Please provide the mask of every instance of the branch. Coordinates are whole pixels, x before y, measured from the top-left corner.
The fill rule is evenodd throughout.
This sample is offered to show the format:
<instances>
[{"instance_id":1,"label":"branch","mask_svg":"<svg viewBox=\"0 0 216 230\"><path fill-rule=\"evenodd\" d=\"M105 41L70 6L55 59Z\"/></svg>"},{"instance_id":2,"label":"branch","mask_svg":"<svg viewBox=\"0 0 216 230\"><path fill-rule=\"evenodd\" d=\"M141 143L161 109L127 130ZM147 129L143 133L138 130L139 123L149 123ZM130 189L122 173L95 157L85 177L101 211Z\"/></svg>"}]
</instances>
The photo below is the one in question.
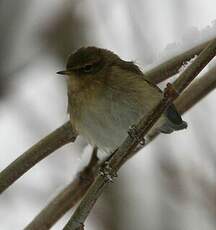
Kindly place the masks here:
<instances>
[{"instance_id":1,"label":"branch","mask_svg":"<svg viewBox=\"0 0 216 230\"><path fill-rule=\"evenodd\" d=\"M85 176L85 169L83 169L75 180L76 181L72 182L61 192L43 209L27 227L26 229L29 230L39 229L46 230L52 227L57 220L59 219L81 199L93 181L87 185L85 180L81 180L83 173ZM214 89L216 88L216 67L215 67L193 83L184 91L182 95L179 96L175 102L178 111L182 114L187 111ZM76 190L76 194L80 194L80 196L76 198L75 192ZM94 178L96 175L96 169L94 172Z\"/></svg>"},{"instance_id":2,"label":"branch","mask_svg":"<svg viewBox=\"0 0 216 230\"><path fill-rule=\"evenodd\" d=\"M192 107L209 93L216 88L216 67L214 67L200 78L201 79L198 79L182 93L182 94L175 102L175 104L180 114L181 113L182 114L189 110Z\"/></svg>"},{"instance_id":3,"label":"branch","mask_svg":"<svg viewBox=\"0 0 216 230\"><path fill-rule=\"evenodd\" d=\"M164 94L164 97L159 103L152 111L142 118L140 122L135 126L136 135L129 135L123 143L115 152L108 161L105 162L104 167L106 169L102 169L102 173L98 173L98 174L95 180L71 218L64 228L64 230L77 230L84 227L84 222L89 214L95 203L103 191L108 182L116 175L116 173L121 166L125 159L137 146L154 124L159 118L165 110L173 101L177 96L174 92L173 87L167 87ZM179 77L173 84L178 92L181 93L207 64L214 56L216 53L216 39L214 39L201 53L195 60Z\"/></svg>"},{"instance_id":4,"label":"branch","mask_svg":"<svg viewBox=\"0 0 216 230\"><path fill-rule=\"evenodd\" d=\"M154 68L153 69L146 72L145 71L145 75L147 79L148 80L155 84L157 84L165 80L178 73L180 67L186 62L191 60L195 55L199 55L204 49L206 46L214 40L212 39L199 45L181 54L176 56Z\"/></svg>"},{"instance_id":5,"label":"branch","mask_svg":"<svg viewBox=\"0 0 216 230\"><path fill-rule=\"evenodd\" d=\"M47 230L51 228L55 223L60 218L72 207L82 198L86 191L92 183L94 180L96 173L95 174L98 163L97 154L97 148L94 148L93 151L91 159L89 163L76 177L73 182L72 182L65 188L43 209L25 229L26 230Z\"/></svg>"},{"instance_id":6,"label":"branch","mask_svg":"<svg viewBox=\"0 0 216 230\"><path fill-rule=\"evenodd\" d=\"M70 122L65 123L65 124L54 131L37 143L24 153L14 161L0 173L0 194L5 190L13 183L37 163L62 146L70 142L74 142L76 138L77 134L75 132L72 128Z\"/></svg>"},{"instance_id":7,"label":"branch","mask_svg":"<svg viewBox=\"0 0 216 230\"><path fill-rule=\"evenodd\" d=\"M177 90L180 94L192 81L201 71L210 61L214 58L216 50L216 39L215 39L206 47L208 48L204 49L198 58L197 57L191 66L190 64L190 68L187 68L176 80L173 85Z\"/></svg>"}]
</instances>

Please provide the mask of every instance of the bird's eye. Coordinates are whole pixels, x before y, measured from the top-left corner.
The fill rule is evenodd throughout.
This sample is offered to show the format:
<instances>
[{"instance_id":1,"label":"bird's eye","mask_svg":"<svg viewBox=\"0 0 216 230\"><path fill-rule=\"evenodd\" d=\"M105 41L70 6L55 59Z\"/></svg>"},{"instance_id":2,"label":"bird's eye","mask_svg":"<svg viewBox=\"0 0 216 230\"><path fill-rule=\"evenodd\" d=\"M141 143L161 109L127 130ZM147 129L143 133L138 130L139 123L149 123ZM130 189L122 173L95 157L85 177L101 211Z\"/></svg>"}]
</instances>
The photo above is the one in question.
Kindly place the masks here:
<instances>
[{"instance_id":1,"label":"bird's eye","mask_svg":"<svg viewBox=\"0 0 216 230\"><path fill-rule=\"evenodd\" d=\"M88 73L91 72L93 69L94 65L90 64L85 65L82 69L83 71L84 72Z\"/></svg>"}]
</instances>

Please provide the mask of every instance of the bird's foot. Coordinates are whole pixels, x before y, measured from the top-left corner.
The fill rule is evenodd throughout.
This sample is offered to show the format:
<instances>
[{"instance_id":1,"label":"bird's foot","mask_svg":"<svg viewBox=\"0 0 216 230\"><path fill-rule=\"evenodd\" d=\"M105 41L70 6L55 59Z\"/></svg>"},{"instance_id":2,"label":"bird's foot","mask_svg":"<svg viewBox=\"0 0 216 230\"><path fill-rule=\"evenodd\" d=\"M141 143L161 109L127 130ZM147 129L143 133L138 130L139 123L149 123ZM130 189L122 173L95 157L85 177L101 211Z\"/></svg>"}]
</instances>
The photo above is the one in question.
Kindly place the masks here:
<instances>
[{"instance_id":1,"label":"bird's foot","mask_svg":"<svg viewBox=\"0 0 216 230\"><path fill-rule=\"evenodd\" d=\"M144 137L140 137L138 134L137 129L135 125L133 125L129 127L128 133L131 138L135 138L138 142L139 140L139 144L143 146L145 145L145 138Z\"/></svg>"},{"instance_id":2,"label":"bird's foot","mask_svg":"<svg viewBox=\"0 0 216 230\"><path fill-rule=\"evenodd\" d=\"M108 181L113 183L114 182L113 179L118 176L117 175L117 174L115 170L110 166L110 162L109 161L105 161L103 165L100 170L100 175L106 178Z\"/></svg>"}]
</instances>

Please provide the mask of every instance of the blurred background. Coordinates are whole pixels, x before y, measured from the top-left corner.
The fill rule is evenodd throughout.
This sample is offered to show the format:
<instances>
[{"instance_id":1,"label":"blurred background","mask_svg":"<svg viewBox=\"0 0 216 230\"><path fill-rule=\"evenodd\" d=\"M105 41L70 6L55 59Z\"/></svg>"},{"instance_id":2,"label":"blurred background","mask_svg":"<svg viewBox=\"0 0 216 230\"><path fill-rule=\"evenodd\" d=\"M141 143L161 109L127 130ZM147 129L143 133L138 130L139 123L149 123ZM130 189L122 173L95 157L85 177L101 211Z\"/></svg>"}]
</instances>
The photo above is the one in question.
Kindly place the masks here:
<instances>
[{"instance_id":1,"label":"blurred background","mask_svg":"<svg viewBox=\"0 0 216 230\"><path fill-rule=\"evenodd\" d=\"M1 0L0 5L0 149L1 154L0 171L37 141L69 119L66 111L67 103L66 86L63 78L56 75L56 71L63 69L68 55L78 47L93 45L109 49L120 55L123 59L132 60L142 67L144 71L189 48L216 35L216 0L162 0L138 0L134 1L126 0L61 0L48 0L44 1L28 0L13 1L9 0ZM121 169L116 183L110 185L95 207L88 220L86 229L91 230L193 230L211 230L216 229L216 146L215 141L216 131L215 108L216 90L183 116L189 125L188 129L171 135L162 135L138 154ZM5 192L0 197L0 230L16 230L23 229L46 204L66 185L71 181L78 171L85 163L91 149L83 139L79 138L76 143L65 146L35 166ZM51 229L55 230L62 229L72 212L70 211Z\"/></svg>"}]
</instances>

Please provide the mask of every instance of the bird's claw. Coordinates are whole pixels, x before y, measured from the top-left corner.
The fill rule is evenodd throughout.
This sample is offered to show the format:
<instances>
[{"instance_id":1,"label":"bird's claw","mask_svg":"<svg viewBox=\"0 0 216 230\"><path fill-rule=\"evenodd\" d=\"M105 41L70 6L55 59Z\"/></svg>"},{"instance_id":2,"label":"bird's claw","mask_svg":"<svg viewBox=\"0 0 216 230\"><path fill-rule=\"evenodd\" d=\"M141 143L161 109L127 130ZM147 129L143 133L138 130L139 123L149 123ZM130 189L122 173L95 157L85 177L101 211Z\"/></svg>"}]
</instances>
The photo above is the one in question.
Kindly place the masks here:
<instances>
[{"instance_id":1,"label":"bird's claw","mask_svg":"<svg viewBox=\"0 0 216 230\"><path fill-rule=\"evenodd\" d=\"M106 178L108 181L113 183L114 182L113 180L116 176L117 178L117 174L110 165L109 161L105 161L103 166L101 167L100 171L100 175Z\"/></svg>"},{"instance_id":2,"label":"bird's claw","mask_svg":"<svg viewBox=\"0 0 216 230\"><path fill-rule=\"evenodd\" d=\"M139 140L140 145L143 145L144 147L145 143L145 138L143 137L140 138L140 137L137 132L137 129L135 125L133 125L129 127L128 133L131 138L135 138L138 142Z\"/></svg>"}]
</instances>

